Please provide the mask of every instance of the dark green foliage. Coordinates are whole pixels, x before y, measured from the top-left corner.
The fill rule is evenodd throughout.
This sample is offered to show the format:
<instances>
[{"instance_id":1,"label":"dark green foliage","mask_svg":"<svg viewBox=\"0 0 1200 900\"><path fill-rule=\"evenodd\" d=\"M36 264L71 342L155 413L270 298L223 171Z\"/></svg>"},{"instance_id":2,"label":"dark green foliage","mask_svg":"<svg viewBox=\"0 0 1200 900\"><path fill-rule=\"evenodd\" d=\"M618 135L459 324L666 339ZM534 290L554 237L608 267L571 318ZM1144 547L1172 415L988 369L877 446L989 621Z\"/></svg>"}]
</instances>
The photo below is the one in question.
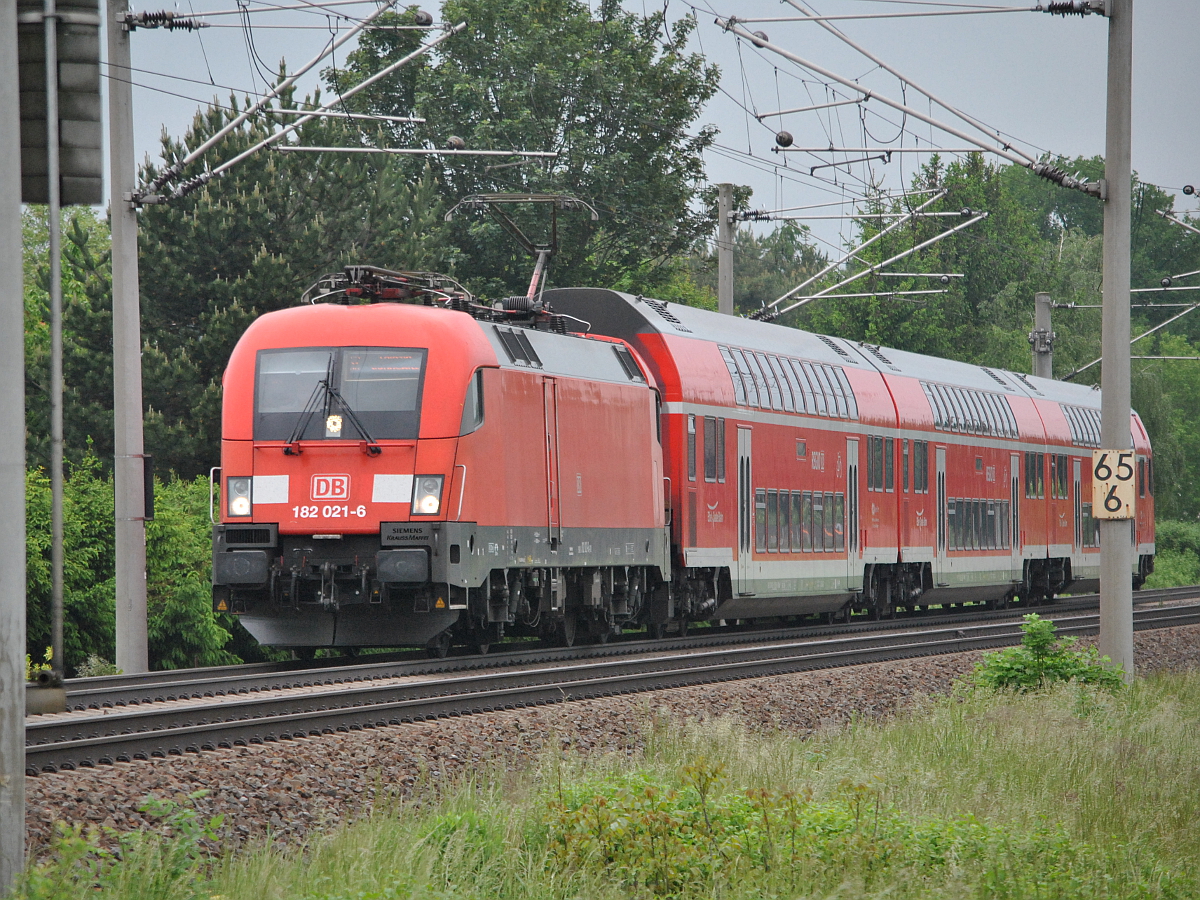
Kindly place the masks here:
<instances>
[{"instance_id":1,"label":"dark green foliage","mask_svg":"<svg viewBox=\"0 0 1200 900\"><path fill-rule=\"evenodd\" d=\"M209 578L211 555L208 520L208 479L156 481L156 519L147 524L147 580L150 657L152 668L175 668L236 663L239 657L225 650L235 625L228 617L216 617L212 611ZM114 659L114 517L112 481L94 454L88 453L66 474L64 495L64 651L68 675L91 658ZM50 642L50 481L44 470L34 469L27 474L27 651L36 659Z\"/></svg>"},{"instance_id":2,"label":"dark green foliage","mask_svg":"<svg viewBox=\"0 0 1200 900\"><path fill-rule=\"evenodd\" d=\"M1092 684L1114 692L1124 686L1120 671L1111 667L1111 660L1106 656L1102 657L1094 647L1082 651L1073 649L1077 639L1073 637L1055 638L1057 627L1052 621L1044 620L1035 612L1024 616L1022 645L987 653L975 669L972 678L977 686L1000 690L1008 689L1022 692L1042 689L1053 683L1074 681L1081 684Z\"/></svg>"},{"instance_id":3,"label":"dark green foliage","mask_svg":"<svg viewBox=\"0 0 1200 900\"><path fill-rule=\"evenodd\" d=\"M806 226L786 223L762 236L745 227L736 230L734 244L734 298L736 311L746 315L769 304L826 266L829 262L813 243ZM690 270L692 279L715 299L717 294L718 263L715 243L708 243L692 257Z\"/></svg>"},{"instance_id":4,"label":"dark green foliage","mask_svg":"<svg viewBox=\"0 0 1200 900\"><path fill-rule=\"evenodd\" d=\"M107 225L86 208L76 208L62 215L63 366L64 374L64 434L65 456L79 462L90 446L107 470L113 453L112 409L113 400L110 241ZM30 464L49 465L50 363L48 228L45 206L30 206L23 212L27 452Z\"/></svg>"}]
</instances>

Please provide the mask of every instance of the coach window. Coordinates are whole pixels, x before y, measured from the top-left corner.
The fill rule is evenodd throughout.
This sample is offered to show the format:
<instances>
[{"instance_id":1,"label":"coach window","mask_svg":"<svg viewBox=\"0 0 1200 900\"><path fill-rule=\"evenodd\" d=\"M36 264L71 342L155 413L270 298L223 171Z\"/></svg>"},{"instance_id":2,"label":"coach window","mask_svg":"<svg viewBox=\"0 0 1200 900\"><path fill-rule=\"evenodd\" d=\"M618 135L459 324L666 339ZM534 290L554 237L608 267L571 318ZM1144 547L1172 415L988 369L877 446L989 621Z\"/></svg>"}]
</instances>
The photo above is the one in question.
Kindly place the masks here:
<instances>
[{"instance_id":1,"label":"coach window","mask_svg":"<svg viewBox=\"0 0 1200 900\"><path fill-rule=\"evenodd\" d=\"M859 417L857 405L853 390L842 368L839 367L832 370L842 387L843 393L848 406L848 415L850 419L857 420Z\"/></svg>"},{"instance_id":2,"label":"coach window","mask_svg":"<svg viewBox=\"0 0 1200 900\"><path fill-rule=\"evenodd\" d=\"M789 491L780 491L778 503L778 549L780 553L791 552L790 541Z\"/></svg>"},{"instance_id":3,"label":"coach window","mask_svg":"<svg viewBox=\"0 0 1200 900\"><path fill-rule=\"evenodd\" d=\"M726 479L726 452L725 427L726 419L719 416L716 420L716 449L717 479L718 483L725 483Z\"/></svg>"},{"instance_id":4,"label":"coach window","mask_svg":"<svg viewBox=\"0 0 1200 900\"><path fill-rule=\"evenodd\" d=\"M957 527L956 504L955 499L948 499L947 504L947 529L949 537L948 541L949 549L953 550L958 549L957 542L956 525Z\"/></svg>"},{"instance_id":5,"label":"coach window","mask_svg":"<svg viewBox=\"0 0 1200 900\"><path fill-rule=\"evenodd\" d=\"M817 415L817 407L813 392L812 387L805 373L802 362L796 360L790 360L793 374L804 396L804 400L807 413L811 415Z\"/></svg>"},{"instance_id":6,"label":"coach window","mask_svg":"<svg viewBox=\"0 0 1200 900\"><path fill-rule=\"evenodd\" d=\"M813 367L826 399L826 405L830 417L843 417L842 402L830 382L828 366L818 364Z\"/></svg>"},{"instance_id":7,"label":"coach window","mask_svg":"<svg viewBox=\"0 0 1200 900\"><path fill-rule=\"evenodd\" d=\"M775 410L782 410L782 398L773 371L765 354L761 353L752 354L759 365L763 380L760 386L760 397L765 393L769 397L770 407Z\"/></svg>"},{"instance_id":8,"label":"coach window","mask_svg":"<svg viewBox=\"0 0 1200 900\"><path fill-rule=\"evenodd\" d=\"M791 387L784 373L780 360L776 356L772 356L768 359L775 378L774 379L782 398L783 410L790 412L795 412Z\"/></svg>"},{"instance_id":9,"label":"coach window","mask_svg":"<svg viewBox=\"0 0 1200 900\"><path fill-rule=\"evenodd\" d=\"M830 415L827 409L825 394L818 381L812 364L806 362L802 364L802 369L813 392L818 414L822 416L826 416Z\"/></svg>"},{"instance_id":10,"label":"coach window","mask_svg":"<svg viewBox=\"0 0 1200 900\"><path fill-rule=\"evenodd\" d=\"M884 487L887 492L894 492L894 439L889 437L884 439L884 450L883 454L884 462Z\"/></svg>"},{"instance_id":11,"label":"coach window","mask_svg":"<svg viewBox=\"0 0 1200 900\"><path fill-rule=\"evenodd\" d=\"M945 427L947 423L946 414L942 404L941 397L936 385L928 384L924 384L925 392L933 414L935 427L940 429Z\"/></svg>"},{"instance_id":12,"label":"coach window","mask_svg":"<svg viewBox=\"0 0 1200 900\"><path fill-rule=\"evenodd\" d=\"M770 489L767 493L766 527L767 541L767 552L777 552L779 548L777 531L778 523L778 492Z\"/></svg>"},{"instance_id":13,"label":"coach window","mask_svg":"<svg viewBox=\"0 0 1200 900\"><path fill-rule=\"evenodd\" d=\"M1058 478L1059 482L1058 497L1062 499L1068 499L1070 479L1068 469L1068 456L1064 454L1058 456Z\"/></svg>"},{"instance_id":14,"label":"coach window","mask_svg":"<svg viewBox=\"0 0 1200 900\"><path fill-rule=\"evenodd\" d=\"M477 369L467 388L460 425L460 435L466 435L476 430L482 425L484 412L483 399L483 369Z\"/></svg>"},{"instance_id":15,"label":"coach window","mask_svg":"<svg viewBox=\"0 0 1200 900\"><path fill-rule=\"evenodd\" d=\"M802 531L802 550L810 553L813 549L813 533L812 526L813 512L812 493L806 490L802 495L801 523Z\"/></svg>"},{"instance_id":16,"label":"coach window","mask_svg":"<svg viewBox=\"0 0 1200 900\"><path fill-rule=\"evenodd\" d=\"M1044 480L1045 463L1044 460L1045 454L1039 453L1036 456L1035 472L1037 483L1037 496L1040 500L1045 497Z\"/></svg>"},{"instance_id":17,"label":"coach window","mask_svg":"<svg viewBox=\"0 0 1200 900\"><path fill-rule=\"evenodd\" d=\"M688 481L696 481L696 417L690 414L687 418L687 449Z\"/></svg>"},{"instance_id":18,"label":"coach window","mask_svg":"<svg viewBox=\"0 0 1200 900\"><path fill-rule=\"evenodd\" d=\"M731 350L734 359L747 395L747 404L752 407L759 407L760 403L755 379L750 366L743 351L735 348Z\"/></svg>"},{"instance_id":19,"label":"coach window","mask_svg":"<svg viewBox=\"0 0 1200 900\"><path fill-rule=\"evenodd\" d=\"M792 552L800 552L803 545L803 517L802 496L800 492L793 491L790 496L790 544Z\"/></svg>"},{"instance_id":20,"label":"coach window","mask_svg":"<svg viewBox=\"0 0 1200 900\"><path fill-rule=\"evenodd\" d=\"M760 552L766 552L766 537L767 521L766 516L767 502L765 489L755 489L755 528L756 550Z\"/></svg>"},{"instance_id":21,"label":"coach window","mask_svg":"<svg viewBox=\"0 0 1200 900\"><path fill-rule=\"evenodd\" d=\"M793 396L795 412L800 413L811 412L811 404L806 404L803 388L794 368L792 361L785 357L779 360L780 364Z\"/></svg>"},{"instance_id":22,"label":"coach window","mask_svg":"<svg viewBox=\"0 0 1200 900\"><path fill-rule=\"evenodd\" d=\"M1051 497L1055 499L1059 498L1058 458L1058 454L1051 454L1049 459L1050 467Z\"/></svg>"},{"instance_id":23,"label":"coach window","mask_svg":"<svg viewBox=\"0 0 1200 900\"><path fill-rule=\"evenodd\" d=\"M813 515L812 526L813 548L815 552L824 552L824 526L825 510L822 492L813 492Z\"/></svg>"},{"instance_id":24,"label":"coach window","mask_svg":"<svg viewBox=\"0 0 1200 900\"><path fill-rule=\"evenodd\" d=\"M835 529L835 515L834 496L832 492L826 492L824 495L824 550L827 552L834 552L836 544L834 533Z\"/></svg>"},{"instance_id":25,"label":"coach window","mask_svg":"<svg viewBox=\"0 0 1200 900\"><path fill-rule=\"evenodd\" d=\"M902 468L901 485L903 493L908 493L909 489L909 441L906 439L902 439Z\"/></svg>"},{"instance_id":26,"label":"coach window","mask_svg":"<svg viewBox=\"0 0 1200 900\"><path fill-rule=\"evenodd\" d=\"M928 457L928 441L914 441L914 493L928 493L929 487L928 472L929 468Z\"/></svg>"},{"instance_id":27,"label":"coach window","mask_svg":"<svg viewBox=\"0 0 1200 900\"><path fill-rule=\"evenodd\" d=\"M1137 462L1138 468L1138 495L1143 498L1146 496L1145 467L1145 459L1140 457L1139 457Z\"/></svg>"},{"instance_id":28,"label":"coach window","mask_svg":"<svg viewBox=\"0 0 1200 900\"><path fill-rule=\"evenodd\" d=\"M747 405L747 400L746 390L743 383L736 364L728 348L720 345L719 350L730 374L735 394L737 404L742 405Z\"/></svg>"},{"instance_id":29,"label":"coach window","mask_svg":"<svg viewBox=\"0 0 1200 900\"><path fill-rule=\"evenodd\" d=\"M704 477L706 482L715 482L717 475L717 421L715 417L704 417L703 422Z\"/></svg>"},{"instance_id":30,"label":"coach window","mask_svg":"<svg viewBox=\"0 0 1200 900\"><path fill-rule=\"evenodd\" d=\"M834 495L834 550L841 553L845 548L845 536L844 515L845 509L844 496L841 492Z\"/></svg>"}]
</instances>

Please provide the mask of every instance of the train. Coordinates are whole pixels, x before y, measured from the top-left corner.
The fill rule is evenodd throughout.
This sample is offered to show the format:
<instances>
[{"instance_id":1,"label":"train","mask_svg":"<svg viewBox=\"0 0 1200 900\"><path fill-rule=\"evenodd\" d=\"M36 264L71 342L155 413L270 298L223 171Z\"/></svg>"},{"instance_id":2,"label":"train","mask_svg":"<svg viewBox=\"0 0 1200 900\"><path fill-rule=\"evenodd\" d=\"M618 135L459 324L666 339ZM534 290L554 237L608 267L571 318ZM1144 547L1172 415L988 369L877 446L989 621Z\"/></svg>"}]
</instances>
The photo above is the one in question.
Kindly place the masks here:
<instances>
[{"instance_id":1,"label":"train","mask_svg":"<svg viewBox=\"0 0 1200 900\"><path fill-rule=\"evenodd\" d=\"M1100 394L1093 388L838 338L607 289L562 288L490 302L479 300L447 276L351 265L320 280L295 307L262 315L240 337L224 373L219 504L213 523L213 609L233 614L260 643L311 654L316 648L423 647L436 657L461 644L484 654L504 637L533 636L570 646L580 639L601 642L632 628L660 638L701 623L817 617L827 622L956 604L1038 603L1099 586L1099 529L1091 504L1091 454L1100 444ZM1139 588L1154 564L1154 459L1145 426L1135 412L1130 423L1138 481L1131 580Z\"/></svg>"}]
</instances>

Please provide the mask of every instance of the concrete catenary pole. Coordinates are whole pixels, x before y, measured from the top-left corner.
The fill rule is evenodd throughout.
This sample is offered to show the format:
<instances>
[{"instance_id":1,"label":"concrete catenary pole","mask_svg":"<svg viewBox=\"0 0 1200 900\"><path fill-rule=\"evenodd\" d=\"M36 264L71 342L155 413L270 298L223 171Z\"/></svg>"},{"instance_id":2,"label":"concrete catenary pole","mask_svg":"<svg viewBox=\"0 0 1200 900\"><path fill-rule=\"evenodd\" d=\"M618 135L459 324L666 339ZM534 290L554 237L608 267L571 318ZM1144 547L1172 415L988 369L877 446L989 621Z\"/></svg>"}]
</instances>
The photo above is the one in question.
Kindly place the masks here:
<instances>
[{"instance_id":1,"label":"concrete catenary pole","mask_svg":"<svg viewBox=\"0 0 1200 900\"><path fill-rule=\"evenodd\" d=\"M143 427L139 283L137 247L137 214L131 200L136 178L133 136L130 34L123 24L128 0L107 0L107 26L110 188L111 199L115 463L116 665L129 675L148 671Z\"/></svg>"},{"instance_id":2,"label":"concrete catenary pole","mask_svg":"<svg viewBox=\"0 0 1200 900\"><path fill-rule=\"evenodd\" d=\"M1032 375L1049 379L1053 378L1053 347L1055 336L1053 332L1051 318L1052 302L1050 293L1035 293L1035 314L1034 329L1029 338L1032 349Z\"/></svg>"},{"instance_id":3,"label":"concrete catenary pole","mask_svg":"<svg viewBox=\"0 0 1200 900\"><path fill-rule=\"evenodd\" d=\"M723 314L734 315L733 290L733 264L734 224L732 219L733 209L733 185L728 183L717 184L718 192L718 214L719 220L717 249L718 253L718 311Z\"/></svg>"},{"instance_id":4,"label":"concrete catenary pole","mask_svg":"<svg viewBox=\"0 0 1200 900\"><path fill-rule=\"evenodd\" d=\"M65 675L63 602L64 598L63 417L63 314L62 303L60 143L57 13L55 0L44 0L45 77L46 115L47 208L50 316L50 387L51 449L50 468L51 490L51 664L59 682Z\"/></svg>"},{"instance_id":5,"label":"concrete catenary pole","mask_svg":"<svg viewBox=\"0 0 1200 900\"><path fill-rule=\"evenodd\" d=\"M1131 162L1131 99L1133 0L1111 0L1109 24L1105 174L1106 189L1103 236L1103 286L1101 439L1104 450L1131 449L1130 415L1131 401L1130 324ZM1101 550L1100 570L1101 596L1099 650L1125 671L1127 681L1134 675L1131 523L1127 520L1100 520Z\"/></svg>"},{"instance_id":6,"label":"concrete catenary pole","mask_svg":"<svg viewBox=\"0 0 1200 900\"><path fill-rule=\"evenodd\" d=\"M16 0L0 0L0 161L0 230L0 417L12 427L0 428L0 507L6 511L0 518L0 555L6 562L0 569L0 895L5 895L22 869L25 851L24 794L26 590L25 579L25 477L23 280L21 246L21 200L20 131Z\"/></svg>"}]
</instances>

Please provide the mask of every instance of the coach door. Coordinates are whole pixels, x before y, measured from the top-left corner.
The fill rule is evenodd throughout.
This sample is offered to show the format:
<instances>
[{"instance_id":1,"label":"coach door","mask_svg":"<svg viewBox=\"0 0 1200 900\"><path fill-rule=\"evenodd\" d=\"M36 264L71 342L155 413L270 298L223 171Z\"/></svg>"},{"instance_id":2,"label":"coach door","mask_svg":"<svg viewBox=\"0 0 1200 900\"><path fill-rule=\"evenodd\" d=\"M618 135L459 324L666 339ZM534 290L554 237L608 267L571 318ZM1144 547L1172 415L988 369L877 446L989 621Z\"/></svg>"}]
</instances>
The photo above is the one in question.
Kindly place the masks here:
<instances>
[{"instance_id":1,"label":"coach door","mask_svg":"<svg viewBox=\"0 0 1200 900\"><path fill-rule=\"evenodd\" d=\"M737 564L738 576L738 594L743 595L753 595L753 540L754 494L752 477L751 454L751 429L739 426L737 430L738 434L738 556Z\"/></svg>"},{"instance_id":2,"label":"coach door","mask_svg":"<svg viewBox=\"0 0 1200 900\"><path fill-rule=\"evenodd\" d=\"M544 396L544 418L547 494L547 514L548 534L552 550L556 550L561 542L561 529L559 495L559 447L557 405L557 383L555 378L545 377L543 386Z\"/></svg>"},{"instance_id":3,"label":"coach door","mask_svg":"<svg viewBox=\"0 0 1200 900\"><path fill-rule=\"evenodd\" d=\"M937 526L935 566L935 581L939 587L949 583L948 573L949 561L947 553L949 540L947 514L946 463L946 448L937 446L935 471L936 481Z\"/></svg>"},{"instance_id":4,"label":"coach door","mask_svg":"<svg viewBox=\"0 0 1200 900\"><path fill-rule=\"evenodd\" d=\"M859 440L848 438L846 454L846 497L845 546L847 557L847 568L848 588L853 589L862 589L861 580L863 571L860 559L859 481L858 474L858 452Z\"/></svg>"},{"instance_id":5,"label":"coach door","mask_svg":"<svg viewBox=\"0 0 1200 900\"><path fill-rule=\"evenodd\" d=\"M1020 482L1021 464L1021 454L1011 454L1009 471L1010 485L1010 513L1011 579L1019 581L1023 578L1021 518L1020 514L1021 504L1021 486Z\"/></svg>"}]
</instances>

